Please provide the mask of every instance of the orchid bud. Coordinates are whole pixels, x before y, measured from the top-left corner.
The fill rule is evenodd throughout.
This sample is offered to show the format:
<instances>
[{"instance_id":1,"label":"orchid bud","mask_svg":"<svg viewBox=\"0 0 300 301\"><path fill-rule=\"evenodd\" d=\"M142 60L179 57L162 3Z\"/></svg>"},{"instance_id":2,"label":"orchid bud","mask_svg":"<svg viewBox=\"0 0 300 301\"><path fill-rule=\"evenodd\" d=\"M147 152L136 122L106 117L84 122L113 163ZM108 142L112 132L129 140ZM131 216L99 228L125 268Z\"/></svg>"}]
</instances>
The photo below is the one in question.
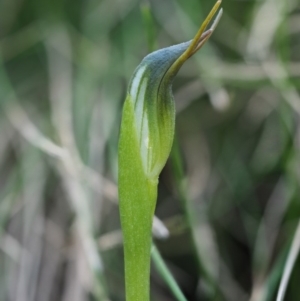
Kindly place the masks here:
<instances>
[{"instance_id":1,"label":"orchid bud","mask_svg":"<svg viewBox=\"0 0 300 301\"><path fill-rule=\"evenodd\" d=\"M135 70L130 82L126 101L129 101L134 109L134 120L141 158L145 174L150 178L154 178L158 176L166 162L170 152L173 140L175 120L175 109L172 91L172 82L174 77L184 62L197 51L198 51L211 35L222 14L221 9L210 30L204 31L211 18L217 9L220 3L218 2L193 40L156 51L146 56Z\"/></svg>"}]
</instances>

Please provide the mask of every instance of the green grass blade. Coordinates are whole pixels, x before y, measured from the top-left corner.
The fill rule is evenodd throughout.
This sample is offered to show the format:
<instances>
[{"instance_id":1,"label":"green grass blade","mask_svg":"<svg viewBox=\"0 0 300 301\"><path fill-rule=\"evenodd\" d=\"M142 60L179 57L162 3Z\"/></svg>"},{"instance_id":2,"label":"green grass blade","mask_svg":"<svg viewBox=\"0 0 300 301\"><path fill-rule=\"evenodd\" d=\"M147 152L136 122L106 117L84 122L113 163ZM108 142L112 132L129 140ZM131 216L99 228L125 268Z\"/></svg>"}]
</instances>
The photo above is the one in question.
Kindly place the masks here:
<instances>
[{"instance_id":1,"label":"green grass blade","mask_svg":"<svg viewBox=\"0 0 300 301\"><path fill-rule=\"evenodd\" d=\"M180 288L176 282L174 278L170 272L163 259L156 246L153 243L152 248L152 253L151 251L153 261L157 269L161 276L165 281L172 292L175 298L179 301L187 301Z\"/></svg>"}]
</instances>

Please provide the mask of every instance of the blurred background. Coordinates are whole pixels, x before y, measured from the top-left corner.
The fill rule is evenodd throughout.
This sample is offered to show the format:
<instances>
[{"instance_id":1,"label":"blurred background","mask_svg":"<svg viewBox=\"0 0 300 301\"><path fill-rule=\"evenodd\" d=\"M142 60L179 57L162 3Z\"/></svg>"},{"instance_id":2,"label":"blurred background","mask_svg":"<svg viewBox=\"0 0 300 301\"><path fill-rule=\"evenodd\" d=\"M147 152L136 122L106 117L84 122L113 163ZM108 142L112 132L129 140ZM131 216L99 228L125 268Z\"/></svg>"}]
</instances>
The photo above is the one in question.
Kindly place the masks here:
<instances>
[{"instance_id":1,"label":"blurred background","mask_svg":"<svg viewBox=\"0 0 300 301\"><path fill-rule=\"evenodd\" d=\"M191 39L213 5L214 0L152 0L148 2L133 0L0 0L0 300L19 301L47 301L124 300L124 283L122 242L117 201L117 145L122 106L131 74L144 56L151 51ZM292 273L288 282L285 301L299 300L300 288L299 227L300 205L300 4L297 0L223 0L224 14L213 36L200 52L187 62L177 76L173 86L177 111L176 135L171 156L160 177L158 201L153 229L154 242L188 300L244 301L275 301L281 277L289 266ZM151 276L151 300L176 300L154 265Z\"/></svg>"}]
</instances>

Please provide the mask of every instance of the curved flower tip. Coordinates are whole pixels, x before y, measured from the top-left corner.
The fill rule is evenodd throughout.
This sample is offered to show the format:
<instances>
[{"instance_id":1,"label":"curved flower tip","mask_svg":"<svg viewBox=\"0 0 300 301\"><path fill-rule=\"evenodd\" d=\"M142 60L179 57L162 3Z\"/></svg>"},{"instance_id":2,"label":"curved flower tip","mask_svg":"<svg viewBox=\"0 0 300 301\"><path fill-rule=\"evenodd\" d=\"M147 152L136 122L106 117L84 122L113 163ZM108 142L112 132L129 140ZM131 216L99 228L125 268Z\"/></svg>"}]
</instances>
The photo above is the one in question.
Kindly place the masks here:
<instances>
[{"instance_id":1,"label":"curved flower tip","mask_svg":"<svg viewBox=\"0 0 300 301\"><path fill-rule=\"evenodd\" d=\"M174 63L170 68L167 75L166 73L166 75L171 77L178 72L178 71L185 61L198 51L206 42L210 37L214 31L218 24L221 18L223 12L222 7L219 11L211 27L207 30L205 30L218 10L221 4L222 0L218 0L200 27L198 31L192 41L191 41L189 46L185 51Z\"/></svg>"},{"instance_id":2,"label":"curved flower tip","mask_svg":"<svg viewBox=\"0 0 300 301\"><path fill-rule=\"evenodd\" d=\"M193 40L166 48L161 49L150 54L145 57L135 71L130 82L128 94L134 108L135 124L143 166L146 175L150 178L156 178L165 164L170 152L173 141L175 121L175 110L173 97L171 88L172 80L184 62L201 48L213 33L222 15L222 10L219 11L211 27L207 31L206 29L221 4L221 0L218 0L199 29Z\"/></svg>"}]
</instances>

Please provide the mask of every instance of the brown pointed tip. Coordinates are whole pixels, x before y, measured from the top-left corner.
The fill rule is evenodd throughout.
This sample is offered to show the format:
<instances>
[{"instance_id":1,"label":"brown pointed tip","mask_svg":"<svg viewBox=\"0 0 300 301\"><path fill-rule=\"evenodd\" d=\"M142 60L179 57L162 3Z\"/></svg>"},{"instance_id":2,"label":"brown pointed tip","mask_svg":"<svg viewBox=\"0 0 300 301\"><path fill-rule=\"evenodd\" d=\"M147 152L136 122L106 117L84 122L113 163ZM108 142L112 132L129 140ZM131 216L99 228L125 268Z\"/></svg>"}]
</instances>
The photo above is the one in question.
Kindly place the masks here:
<instances>
[{"instance_id":1,"label":"brown pointed tip","mask_svg":"<svg viewBox=\"0 0 300 301\"><path fill-rule=\"evenodd\" d=\"M168 71L169 74L173 74L177 73L177 72L186 60L190 57L202 47L212 34L221 18L223 10L221 8L219 11L210 29L206 31L205 30L218 10L220 5L221 5L222 0L218 0L213 7L202 24L201 25L198 31L195 36L191 42L191 43L184 53L179 57Z\"/></svg>"}]
</instances>

